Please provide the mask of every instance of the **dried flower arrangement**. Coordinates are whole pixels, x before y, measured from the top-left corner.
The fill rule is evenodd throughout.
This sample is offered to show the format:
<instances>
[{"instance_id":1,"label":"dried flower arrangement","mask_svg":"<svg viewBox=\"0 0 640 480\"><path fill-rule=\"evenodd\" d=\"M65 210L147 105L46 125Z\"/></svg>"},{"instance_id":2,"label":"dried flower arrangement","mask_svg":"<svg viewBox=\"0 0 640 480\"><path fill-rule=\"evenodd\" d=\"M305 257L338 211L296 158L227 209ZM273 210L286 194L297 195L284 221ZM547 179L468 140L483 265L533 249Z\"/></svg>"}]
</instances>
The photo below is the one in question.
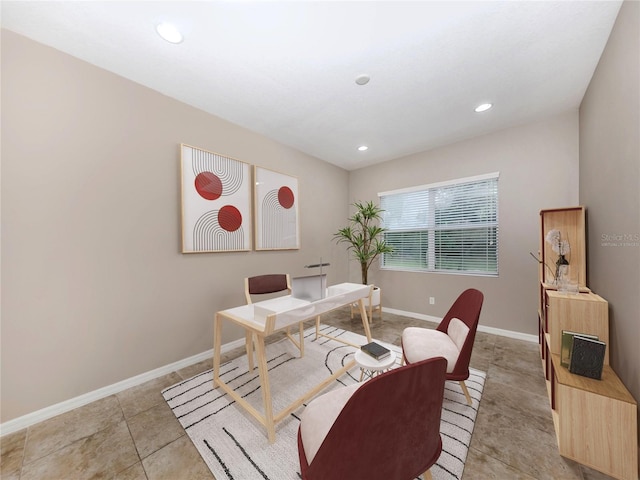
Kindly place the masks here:
<instances>
[{"instance_id":1,"label":"dried flower arrangement","mask_svg":"<svg viewBox=\"0 0 640 480\"><path fill-rule=\"evenodd\" d=\"M558 258L556 264L554 283L557 284L561 283L563 279L567 274L569 262L566 257L570 252L570 246L568 240L563 240L560 230L552 229L547 234L545 238L546 242L550 244L554 252L558 254Z\"/></svg>"}]
</instances>

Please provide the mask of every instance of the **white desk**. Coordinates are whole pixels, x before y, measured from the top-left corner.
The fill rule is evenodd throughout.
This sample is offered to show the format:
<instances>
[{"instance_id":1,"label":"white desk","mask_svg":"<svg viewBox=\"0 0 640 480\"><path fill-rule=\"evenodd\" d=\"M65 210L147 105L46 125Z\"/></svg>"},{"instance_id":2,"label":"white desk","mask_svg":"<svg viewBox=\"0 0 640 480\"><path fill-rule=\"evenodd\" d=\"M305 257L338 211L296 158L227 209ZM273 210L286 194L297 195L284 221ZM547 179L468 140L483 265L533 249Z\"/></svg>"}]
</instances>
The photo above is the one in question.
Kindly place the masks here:
<instances>
[{"instance_id":1,"label":"white desk","mask_svg":"<svg viewBox=\"0 0 640 480\"><path fill-rule=\"evenodd\" d=\"M369 297L371 286L348 282L328 287L326 298L312 302L285 296L216 312L214 323L214 341L213 378L214 388L219 387L266 427L269 442L275 441L275 425L324 388L355 365L355 360L350 362L280 412L274 415L272 404L265 350L265 337L296 324L302 329L302 322L316 317L316 336L321 335L318 330L319 316L332 310L358 302L366 337L370 343L371 337L364 300ZM253 367L251 338L255 335L255 343L265 414L261 413L240 396L220 378L221 337L223 320L229 320L245 328L247 334L246 346L250 369ZM302 357L305 351L302 340L298 346ZM354 345L336 338L334 339L358 348L361 345Z\"/></svg>"}]
</instances>

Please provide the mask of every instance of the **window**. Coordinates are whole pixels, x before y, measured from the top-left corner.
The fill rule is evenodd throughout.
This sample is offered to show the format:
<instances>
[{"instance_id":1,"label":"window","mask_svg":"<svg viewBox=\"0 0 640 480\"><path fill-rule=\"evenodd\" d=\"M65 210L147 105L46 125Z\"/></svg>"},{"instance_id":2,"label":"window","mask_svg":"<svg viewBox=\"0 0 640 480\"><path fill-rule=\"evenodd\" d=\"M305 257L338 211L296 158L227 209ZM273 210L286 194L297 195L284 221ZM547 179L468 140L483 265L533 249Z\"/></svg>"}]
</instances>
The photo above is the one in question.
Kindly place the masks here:
<instances>
[{"instance_id":1,"label":"window","mask_svg":"<svg viewBox=\"0 0 640 480\"><path fill-rule=\"evenodd\" d=\"M387 229L384 240L395 249L392 254L383 254L380 267L384 269L490 275L498 275L498 173L387 192L378 194L383 212L383 226Z\"/></svg>"}]
</instances>

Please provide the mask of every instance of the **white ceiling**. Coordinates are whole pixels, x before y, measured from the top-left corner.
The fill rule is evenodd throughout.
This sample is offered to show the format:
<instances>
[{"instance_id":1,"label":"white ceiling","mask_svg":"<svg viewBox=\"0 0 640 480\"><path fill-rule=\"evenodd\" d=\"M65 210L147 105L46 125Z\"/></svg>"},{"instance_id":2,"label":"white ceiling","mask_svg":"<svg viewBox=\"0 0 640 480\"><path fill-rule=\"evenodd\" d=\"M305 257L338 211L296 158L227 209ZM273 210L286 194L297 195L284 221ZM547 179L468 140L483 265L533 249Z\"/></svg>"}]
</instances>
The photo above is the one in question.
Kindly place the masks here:
<instances>
[{"instance_id":1,"label":"white ceiling","mask_svg":"<svg viewBox=\"0 0 640 480\"><path fill-rule=\"evenodd\" d=\"M44 43L313 156L350 170L578 108L613 26L622 1L469 1L376 1L147 1L17 2L3 0L0 13L3 27ZM179 45L168 44L156 34L155 25L168 20L180 28L186 39ZM491 101L495 107L485 113L474 113L475 105ZM362 73L372 77L368 85L358 86L354 80ZM356 151L361 143L371 147L365 152Z\"/></svg>"}]
</instances>

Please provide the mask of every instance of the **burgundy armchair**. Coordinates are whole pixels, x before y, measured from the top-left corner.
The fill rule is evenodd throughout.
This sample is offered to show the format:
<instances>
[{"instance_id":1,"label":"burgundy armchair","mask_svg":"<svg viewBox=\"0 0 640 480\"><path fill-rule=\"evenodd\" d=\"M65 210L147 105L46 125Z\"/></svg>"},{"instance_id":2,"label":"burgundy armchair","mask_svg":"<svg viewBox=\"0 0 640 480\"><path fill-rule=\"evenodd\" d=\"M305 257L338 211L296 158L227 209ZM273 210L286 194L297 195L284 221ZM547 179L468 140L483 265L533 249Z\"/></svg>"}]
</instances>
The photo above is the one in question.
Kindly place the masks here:
<instances>
[{"instance_id":1,"label":"burgundy armchair","mask_svg":"<svg viewBox=\"0 0 640 480\"><path fill-rule=\"evenodd\" d=\"M439 457L442 450L440 424L444 392L446 362L445 358L433 358L428 360L397 368L380 375L364 383L339 388L322 395L310 402L302 413L298 436L298 448L302 480L333 480L356 479L379 480L412 480L424 473L426 479L431 478L429 470Z\"/></svg>"},{"instance_id":2,"label":"burgundy armchair","mask_svg":"<svg viewBox=\"0 0 640 480\"><path fill-rule=\"evenodd\" d=\"M446 380L459 381L468 404L471 405L472 401L464 381L469 378L469 366L480 314L484 297L482 293L475 289L466 289L455 301L436 329L430 329L418 327L408 327L402 333L403 363L410 364L434 357L445 357L447 361Z\"/></svg>"}]
</instances>

